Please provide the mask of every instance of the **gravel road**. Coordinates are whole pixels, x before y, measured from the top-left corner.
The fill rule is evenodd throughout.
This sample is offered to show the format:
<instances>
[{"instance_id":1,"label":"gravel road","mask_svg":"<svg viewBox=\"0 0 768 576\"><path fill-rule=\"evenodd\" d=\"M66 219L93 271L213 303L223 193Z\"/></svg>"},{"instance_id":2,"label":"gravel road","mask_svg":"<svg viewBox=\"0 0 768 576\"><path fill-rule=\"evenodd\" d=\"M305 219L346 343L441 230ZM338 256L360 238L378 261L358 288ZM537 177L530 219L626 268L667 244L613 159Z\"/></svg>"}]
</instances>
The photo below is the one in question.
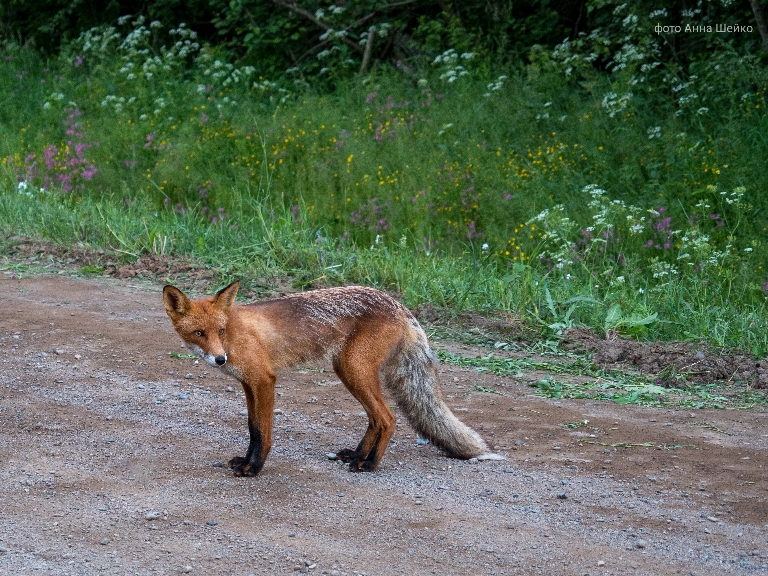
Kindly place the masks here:
<instances>
[{"instance_id":1,"label":"gravel road","mask_svg":"<svg viewBox=\"0 0 768 576\"><path fill-rule=\"evenodd\" d=\"M247 433L244 396L237 381L185 355L161 305L161 285L130 280L76 278L45 274L18 280L0 272L0 424L0 574L69 575L112 574L417 574L643 574L768 574L768 423L765 409L735 411L655 409L584 400L555 401L536 397L527 383L442 364L443 389L457 415L509 458L503 462L467 462L446 458L431 445L422 445L403 419L377 473L352 474L325 454L356 445L366 428L362 410L329 368L307 367L278 375L274 448L260 476L236 479L222 462L245 452ZM472 356L482 352L441 340L434 345Z\"/></svg>"}]
</instances>

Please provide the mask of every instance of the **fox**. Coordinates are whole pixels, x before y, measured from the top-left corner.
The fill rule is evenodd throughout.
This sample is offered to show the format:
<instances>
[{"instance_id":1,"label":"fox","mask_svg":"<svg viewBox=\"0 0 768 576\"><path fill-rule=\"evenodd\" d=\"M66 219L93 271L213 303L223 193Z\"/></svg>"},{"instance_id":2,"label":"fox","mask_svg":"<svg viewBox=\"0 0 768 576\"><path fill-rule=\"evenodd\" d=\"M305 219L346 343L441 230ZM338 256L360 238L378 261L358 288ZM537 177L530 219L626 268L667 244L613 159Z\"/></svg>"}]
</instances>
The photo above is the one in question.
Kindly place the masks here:
<instances>
[{"instance_id":1,"label":"fox","mask_svg":"<svg viewBox=\"0 0 768 576\"><path fill-rule=\"evenodd\" d=\"M328 457L348 463L351 472L372 472L377 469L396 427L396 420L382 393L382 385L390 390L416 432L452 457L460 459L501 460L505 458L492 452L478 433L460 421L445 403L438 383L437 360L424 331L410 311L390 295L370 287L350 286L320 289L242 305L235 302L240 282L235 281L209 297L192 300L176 287L167 284L163 290L164 306L175 330L187 347L206 362L239 380L245 393L248 417L249 443L245 456L233 458L227 463L235 476L255 476L261 471L272 446L272 433L277 371L295 365L329 360L336 374L347 389L363 406L368 417L368 426L356 449L342 449Z\"/></svg>"}]
</instances>

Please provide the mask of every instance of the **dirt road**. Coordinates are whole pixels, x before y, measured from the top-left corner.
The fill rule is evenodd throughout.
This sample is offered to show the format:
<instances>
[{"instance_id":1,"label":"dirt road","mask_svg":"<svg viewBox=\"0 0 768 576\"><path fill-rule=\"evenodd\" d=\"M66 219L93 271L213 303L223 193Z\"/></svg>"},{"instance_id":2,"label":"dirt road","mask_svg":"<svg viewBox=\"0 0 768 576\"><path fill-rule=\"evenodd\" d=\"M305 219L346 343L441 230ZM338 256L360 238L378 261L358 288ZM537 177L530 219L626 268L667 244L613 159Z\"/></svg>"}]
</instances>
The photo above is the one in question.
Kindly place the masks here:
<instances>
[{"instance_id":1,"label":"dirt road","mask_svg":"<svg viewBox=\"0 0 768 576\"><path fill-rule=\"evenodd\" d=\"M482 433L508 461L472 463L445 458L432 445L420 445L403 419L377 474L352 474L325 454L356 445L366 426L359 407L333 373L309 367L278 376L274 448L259 477L235 478L222 462L245 452L247 435L244 396L238 382L193 359L171 356L185 353L162 308L160 285L123 280L38 276L19 280L0 272L0 574L71 575L108 574L363 574L768 574L768 423L765 409L734 411L654 409L583 400L555 401L536 397L526 383L441 365L442 388L459 417ZM435 346L474 353L447 341ZM502 391L502 395L479 392L475 385ZM613 447L646 442L653 446Z\"/></svg>"}]
</instances>

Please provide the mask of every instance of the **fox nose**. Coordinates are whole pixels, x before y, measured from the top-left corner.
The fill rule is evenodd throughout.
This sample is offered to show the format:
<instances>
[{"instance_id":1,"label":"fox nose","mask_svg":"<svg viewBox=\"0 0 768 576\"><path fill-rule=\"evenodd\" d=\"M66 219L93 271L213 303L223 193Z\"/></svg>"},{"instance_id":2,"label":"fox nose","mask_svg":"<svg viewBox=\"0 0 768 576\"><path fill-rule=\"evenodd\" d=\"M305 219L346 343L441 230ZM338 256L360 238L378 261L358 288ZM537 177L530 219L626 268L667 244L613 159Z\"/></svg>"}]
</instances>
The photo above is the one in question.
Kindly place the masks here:
<instances>
[{"instance_id":1,"label":"fox nose","mask_svg":"<svg viewBox=\"0 0 768 576\"><path fill-rule=\"evenodd\" d=\"M223 355L215 357L215 360L216 364L220 366L225 364L226 360L226 356Z\"/></svg>"}]
</instances>

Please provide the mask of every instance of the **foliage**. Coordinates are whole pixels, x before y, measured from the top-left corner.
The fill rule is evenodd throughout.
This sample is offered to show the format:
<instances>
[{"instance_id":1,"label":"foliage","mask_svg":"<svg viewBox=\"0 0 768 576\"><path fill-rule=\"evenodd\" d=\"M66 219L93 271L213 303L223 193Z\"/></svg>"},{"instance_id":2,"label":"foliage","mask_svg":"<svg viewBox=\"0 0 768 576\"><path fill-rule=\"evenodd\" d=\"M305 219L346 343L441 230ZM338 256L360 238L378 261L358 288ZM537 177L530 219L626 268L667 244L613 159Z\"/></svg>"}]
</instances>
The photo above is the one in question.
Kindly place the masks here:
<instances>
[{"instance_id":1,"label":"foliage","mask_svg":"<svg viewBox=\"0 0 768 576\"><path fill-rule=\"evenodd\" d=\"M251 274L260 266L294 274L298 286L310 286L320 277L327 283L364 282L399 291L411 305L426 301L456 309L507 310L536 321L550 337L568 327L586 325L607 333L638 337L703 339L718 345L738 345L757 353L768 350L765 307L768 279L765 266L766 186L768 77L757 56L739 54L740 45L718 44L710 58L723 72L705 72L703 62L693 59L686 69L660 65L643 71L645 60L621 59L640 32L618 41L622 24L611 20L602 60L582 57L592 44L575 40L552 51L534 50L527 69L494 60L466 13L444 44L422 19L422 44L407 70L381 63L359 80L330 66L314 79L299 70L267 76L244 60L230 60L233 49L204 43L192 27L135 16L86 30L50 60L13 43L4 44L0 74L1 227L8 233L31 233L139 254L163 243L169 253L190 254L227 268L228 273ZM322 20L337 29L359 9L377 10L373 5L351 3L338 15L327 7ZM339 35L326 63L352 49ZM613 5L589 3L593 19ZM672 73L685 74L684 85L663 81ZM333 93L318 89L326 73Z\"/></svg>"}]
</instances>

